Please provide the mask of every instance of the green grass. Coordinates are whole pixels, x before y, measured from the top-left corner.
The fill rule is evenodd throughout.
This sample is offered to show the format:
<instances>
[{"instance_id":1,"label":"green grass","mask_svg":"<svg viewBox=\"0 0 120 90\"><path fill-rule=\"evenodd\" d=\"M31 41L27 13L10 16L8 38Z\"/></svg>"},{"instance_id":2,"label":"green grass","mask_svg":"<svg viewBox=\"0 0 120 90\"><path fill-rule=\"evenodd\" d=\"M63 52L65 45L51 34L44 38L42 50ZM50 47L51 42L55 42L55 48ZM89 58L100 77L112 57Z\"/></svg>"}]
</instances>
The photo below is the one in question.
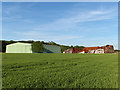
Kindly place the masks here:
<instances>
[{"instance_id":1,"label":"green grass","mask_svg":"<svg viewBox=\"0 0 120 90\"><path fill-rule=\"evenodd\" d=\"M33 53L31 54L2 54L2 84L3 88L118 88L118 54L41 54Z\"/></svg>"}]
</instances>

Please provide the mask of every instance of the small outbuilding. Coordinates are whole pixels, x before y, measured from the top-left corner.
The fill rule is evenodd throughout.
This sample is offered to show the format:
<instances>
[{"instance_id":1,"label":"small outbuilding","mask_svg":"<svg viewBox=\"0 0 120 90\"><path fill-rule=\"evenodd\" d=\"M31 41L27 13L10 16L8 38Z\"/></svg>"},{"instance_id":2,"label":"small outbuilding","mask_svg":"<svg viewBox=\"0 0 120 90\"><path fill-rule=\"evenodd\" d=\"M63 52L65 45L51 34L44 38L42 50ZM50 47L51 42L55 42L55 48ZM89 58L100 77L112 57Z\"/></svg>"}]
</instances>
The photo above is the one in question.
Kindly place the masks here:
<instances>
[{"instance_id":1,"label":"small outbuilding","mask_svg":"<svg viewBox=\"0 0 120 90\"><path fill-rule=\"evenodd\" d=\"M18 42L16 43L10 44L6 46L6 53L32 53L32 45L28 43L22 43Z\"/></svg>"}]
</instances>

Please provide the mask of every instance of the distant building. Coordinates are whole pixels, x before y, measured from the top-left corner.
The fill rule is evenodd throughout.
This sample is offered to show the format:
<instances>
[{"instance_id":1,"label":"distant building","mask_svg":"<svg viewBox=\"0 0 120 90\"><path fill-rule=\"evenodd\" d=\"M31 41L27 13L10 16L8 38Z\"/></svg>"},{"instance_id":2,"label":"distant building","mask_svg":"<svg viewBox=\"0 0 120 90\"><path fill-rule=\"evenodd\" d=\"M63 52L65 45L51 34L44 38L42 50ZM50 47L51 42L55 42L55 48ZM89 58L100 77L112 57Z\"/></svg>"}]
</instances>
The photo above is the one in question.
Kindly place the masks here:
<instances>
[{"instance_id":1,"label":"distant building","mask_svg":"<svg viewBox=\"0 0 120 90\"><path fill-rule=\"evenodd\" d=\"M104 53L104 49L101 47L86 47L81 51L84 51L86 53Z\"/></svg>"},{"instance_id":2,"label":"distant building","mask_svg":"<svg viewBox=\"0 0 120 90\"><path fill-rule=\"evenodd\" d=\"M43 45L44 49L44 53L61 53L61 48L59 46L51 45L44 45L46 44Z\"/></svg>"},{"instance_id":3,"label":"distant building","mask_svg":"<svg viewBox=\"0 0 120 90\"><path fill-rule=\"evenodd\" d=\"M103 46L102 49L104 49L104 53L114 53L114 49L113 45L105 45L107 46Z\"/></svg>"},{"instance_id":4,"label":"distant building","mask_svg":"<svg viewBox=\"0 0 120 90\"><path fill-rule=\"evenodd\" d=\"M16 43L10 44L6 46L6 53L33 53L32 48L32 44L28 43L24 43L18 42ZM44 52L42 53L61 53L61 48L59 46L51 45L47 45L43 44Z\"/></svg>"},{"instance_id":5,"label":"distant building","mask_svg":"<svg viewBox=\"0 0 120 90\"><path fill-rule=\"evenodd\" d=\"M114 53L114 49L113 45L105 45L107 46L97 47L86 47L82 49L84 50L76 49L77 48L69 49L66 50L62 53L97 53L95 54L100 53Z\"/></svg>"},{"instance_id":6,"label":"distant building","mask_svg":"<svg viewBox=\"0 0 120 90\"><path fill-rule=\"evenodd\" d=\"M31 44L27 43L21 43L20 42L16 43L10 44L6 46L6 53L32 53L32 48Z\"/></svg>"}]
</instances>

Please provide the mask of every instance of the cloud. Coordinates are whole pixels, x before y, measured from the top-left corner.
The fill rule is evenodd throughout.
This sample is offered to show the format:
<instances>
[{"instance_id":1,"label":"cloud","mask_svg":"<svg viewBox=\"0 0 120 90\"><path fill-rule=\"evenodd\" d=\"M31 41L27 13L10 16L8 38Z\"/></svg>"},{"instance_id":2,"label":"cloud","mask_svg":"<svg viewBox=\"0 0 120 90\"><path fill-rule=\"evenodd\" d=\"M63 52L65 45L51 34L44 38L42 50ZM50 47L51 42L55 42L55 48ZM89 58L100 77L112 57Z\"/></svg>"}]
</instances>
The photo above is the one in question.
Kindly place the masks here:
<instances>
[{"instance_id":1,"label":"cloud","mask_svg":"<svg viewBox=\"0 0 120 90\"><path fill-rule=\"evenodd\" d=\"M114 10L96 10L96 11L91 10L89 11L79 12L74 15L69 15L69 17L65 18L61 18L47 24L38 25L39 27L32 28L31 30L24 32L16 32L14 33L20 36L22 36L27 39L43 40L47 40L47 41L51 40L55 41L54 40L58 41L60 40L64 40L77 39L82 38L85 36L83 35L79 34L76 32L76 34L72 33L72 32L78 31L76 30L81 30L81 32L84 32L92 29L87 29L89 28L82 26L84 25L79 25L86 22L91 22L104 20L108 20L113 18L114 16L113 14Z\"/></svg>"},{"instance_id":2,"label":"cloud","mask_svg":"<svg viewBox=\"0 0 120 90\"><path fill-rule=\"evenodd\" d=\"M87 22L92 22L97 21L108 20L113 19L114 15L114 13L113 15L114 10L98 10L94 11L87 11L87 12L85 11L76 13L76 14L71 16L70 14L69 17L65 18L61 18L53 22L51 22L47 24L39 25L39 27L33 29L35 30L39 30L50 31L48 30L53 31L61 31L59 30L66 31L70 31L72 29L76 29L80 27L81 26L76 25L79 24ZM83 27L82 25L81 27Z\"/></svg>"},{"instance_id":3,"label":"cloud","mask_svg":"<svg viewBox=\"0 0 120 90\"><path fill-rule=\"evenodd\" d=\"M22 3L14 3L16 4L12 3L10 4L12 5L5 3L3 3L2 8L2 15L3 13L2 20L5 22L12 22L10 23L15 22L19 22L28 23L32 23L34 22L30 19L24 18L24 17L21 13L27 12L27 10L24 10L22 6ZM31 7L36 4L31 3L28 5L25 6L27 7Z\"/></svg>"},{"instance_id":4,"label":"cloud","mask_svg":"<svg viewBox=\"0 0 120 90\"><path fill-rule=\"evenodd\" d=\"M21 8L21 6L17 5L19 4L15 5L13 3L13 7L12 5L8 6L10 5L3 5L7 3L3 3L2 8L3 13L7 16L8 15L14 14L15 12L19 12L19 11ZM12 4L12 3L11 2L11 4Z\"/></svg>"},{"instance_id":5,"label":"cloud","mask_svg":"<svg viewBox=\"0 0 120 90\"><path fill-rule=\"evenodd\" d=\"M66 40L81 38L84 38L82 36L68 35L60 35L62 34L58 35L53 35L48 33L44 33L35 31L31 31L27 32L15 32L13 33L20 37L24 37L24 39L29 40L39 40L52 41Z\"/></svg>"}]
</instances>

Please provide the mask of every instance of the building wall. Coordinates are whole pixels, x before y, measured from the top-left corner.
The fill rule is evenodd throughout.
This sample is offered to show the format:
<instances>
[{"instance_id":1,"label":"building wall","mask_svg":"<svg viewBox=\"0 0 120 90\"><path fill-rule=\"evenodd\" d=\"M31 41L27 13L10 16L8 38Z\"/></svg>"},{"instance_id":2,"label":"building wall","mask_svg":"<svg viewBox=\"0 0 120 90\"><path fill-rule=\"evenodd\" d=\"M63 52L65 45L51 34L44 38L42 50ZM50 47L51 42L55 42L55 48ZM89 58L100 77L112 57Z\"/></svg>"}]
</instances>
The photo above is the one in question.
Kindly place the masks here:
<instances>
[{"instance_id":1,"label":"building wall","mask_svg":"<svg viewBox=\"0 0 120 90\"><path fill-rule=\"evenodd\" d=\"M95 50L89 50L88 53L95 53Z\"/></svg>"},{"instance_id":2,"label":"building wall","mask_svg":"<svg viewBox=\"0 0 120 90\"><path fill-rule=\"evenodd\" d=\"M95 52L96 54L103 53L104 53L104 49L97 49Z\"/></svg>"},{"instance_id":3,"label":"building wall","mask_svg":"<svg viewBox=\"0 0 120 90\"><path fill-rule=\"evenodd\" d=\"M31 44L23 43L16 43L8 45L6 47L6 53L32 53L32 48Z\"/></svg>"},{"instance_id":4,"label":"building wall","mask_svg":"<svg viewBox=\"0 0 120 90\"><path fill-rule=\"evenodd\" d=\"M94 50L89 50L88 53L97 53L95 54L100 53L104 53L104 49L98 49Z\"/></svg>"},{"instance_id":5,"label":"building wall","mask_svg":"<svg viewBox=\"0 0 120 90\"><path fill-rule=\"evenodd\" d=\"M59 46L51 45L44 45L46 44L43 45L44 49L44 53L61 53L61 48Z\"/></svg>"},{"instance_id":6,"label":"building wall","mask_svg":"<svg viewBox=\"0 0 120 90\"><path fill-rule=\"evenodd\" d=\"M111 45L107 45L103 47L103 48L106 54L107 53L114 53L114 47Z\"/></svg>"},{"instance_id":7,"label":"building wall","mask_svg":"<svg viewBox=\"0 0 120 90\"><path fill-rule=\"evenodd\" d=\"M68 49L63 52L64 53L80 53L80 49L74 48L70 48L72 49Z\"/></svg>"},{"instance_id":8,"label":"building wall","mask_svg":"<svg viewBox=\"0 0 120 90\"><path fill-rule=\"evenodd\" d=\"M78 53L84 54L85 52L86 51L82 51Z\"/></svg>"},{"instance_id":9,"label":"building wall","mask_svg":"<svg viewBox=\"0 0 120 90\"><path fill-rule=\"evenodd\" d=\"M63 52L64 53L72 53L72 49L68 49Z\"/></svg>"}]
</instances>

